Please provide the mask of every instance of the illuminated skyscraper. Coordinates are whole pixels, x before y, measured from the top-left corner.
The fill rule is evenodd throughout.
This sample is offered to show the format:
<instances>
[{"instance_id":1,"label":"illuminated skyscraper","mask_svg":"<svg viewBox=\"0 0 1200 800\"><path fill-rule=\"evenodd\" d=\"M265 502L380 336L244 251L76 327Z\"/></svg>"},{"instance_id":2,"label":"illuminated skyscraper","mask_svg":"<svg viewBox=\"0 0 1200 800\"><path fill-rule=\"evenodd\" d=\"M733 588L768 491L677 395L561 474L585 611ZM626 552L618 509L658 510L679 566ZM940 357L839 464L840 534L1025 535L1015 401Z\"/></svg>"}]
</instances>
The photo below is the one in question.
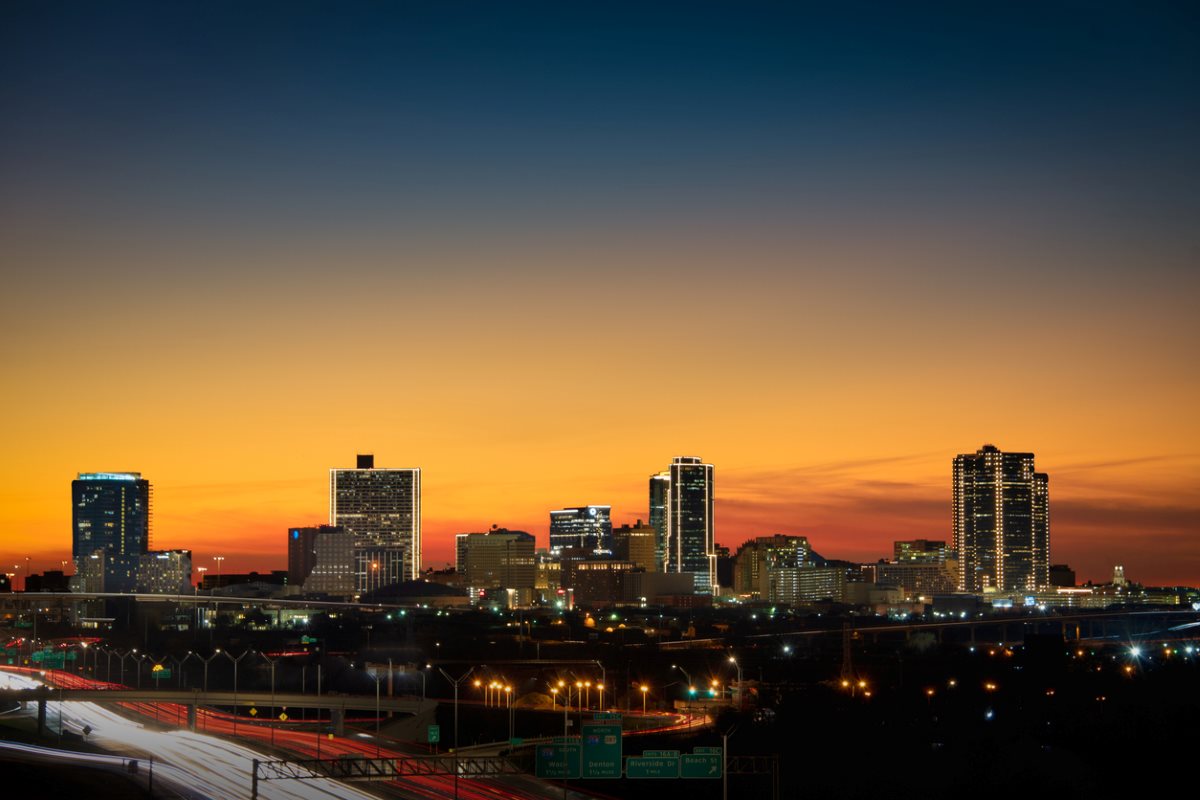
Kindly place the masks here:
<instances>
[{"instance_id":1,"label":"illuminated skyscraper","mask_svg":"<svg viewBox=\"0 0 1200 800\"><path fill-rule=\"evenodd\" d=\"M656 562L655 571L666 571L667 555L667 516L666 512L670 485L670 473L665 471L651 475L649 479L649 524L657 531L656 552Z\"/></svg>"},{"instance_id":2,"label":"illuminated skyscraper","mask_svg":"<svg viewBox=\"0 0 1200 800\"><path fill-rule=\"evenodd\" d=\"M421 469L375 469L372 455L358 455L357 469L330 469L330 525L342 527L353 536L359 592L363 592L396 583L418 579L421 562Z\"/></svg>"},{"instance_id":3,"label":"illuminated skyscraper","mask_svg":"<svg viewBox=\"0 0 1200 800\"><path fill-rule=\"evenodd\" d=\"M141 555L148 552L150 543L151 491L149 481L142 478L140 473L80 473L72 483L72 552L78 574L89 570L95 579L91 585L95 591L126 592L135 590Z\"/></svg>"},{"instance_id":4,"label":"illuminated skyscraper","mask_svg":"<svg viewBox=\"0 0 1200 800\"><path fill-rule=\"evenodd\" d=\"M591 505L583 507L567 508L550 512L550 527L549 536L551 553L557 555L565 548L579 548L589 553L612 553L612 543L611 506L603 505Z\"/></svg>"},{"instance_id":5,"label":"illuminated skyscraper","mask_svg":"<svg viewBox=\"0 0 1200 800\"><path fill-rule=\"evenodd\" d=\"M1035 471L1033 453L1004 453L991 445L985 445L974 454L957 455L953 465L954 544L959 556L958 590L978 593L989 587L1001 592L1031 591L1049 585L1048 476Z\"/></svg>"},{"instance_id":6,"label":"illuminated skyscraper","mask_svg":"<svg viewBox=\"0 0 1200 800\"><path fill-rule=\"evenodd\" d=\"M706 594L716 591L716 561L713 520L713 466L696 457L675 457L670 467L666 515L667 531L666 571L674 573L691 573L694 577L695 592Z\"/></svg>"}]
</instances>

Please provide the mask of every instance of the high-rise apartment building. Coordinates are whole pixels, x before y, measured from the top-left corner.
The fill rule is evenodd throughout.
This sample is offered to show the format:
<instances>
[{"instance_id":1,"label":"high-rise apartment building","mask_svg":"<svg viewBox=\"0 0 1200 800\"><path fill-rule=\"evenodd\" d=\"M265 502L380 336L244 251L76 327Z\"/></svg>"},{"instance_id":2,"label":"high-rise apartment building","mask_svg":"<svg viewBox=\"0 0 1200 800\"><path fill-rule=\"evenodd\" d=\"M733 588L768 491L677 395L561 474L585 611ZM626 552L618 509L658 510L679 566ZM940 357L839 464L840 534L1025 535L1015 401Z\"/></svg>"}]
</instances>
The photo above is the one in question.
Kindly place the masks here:
<instances>
[{"instance_id":1,"label":"high-rise apartment building","mask_svg":"<svg viewBox=\"0 0 1200 800\"><path fill-rule=\"evenodd\" d=\"M373 455L358 455L356 469L330 469L330 524L343 528L353 536L355 551L365 551L355 558L359 593L397 583L418 579L421 561L421 469L375 469Z\"/></svg>"},{"instance_id":2,"label":"high-rise apartment building","mask_svg":"<svg viewBox=\"0 0 1200 800\"><path fill-rule=\"evenodd\" d=\"M666 572L693 574L696 594L709 594L717 591L713 515L713 465L704 463L699 457L675 457L670 467L666 515L667 527Z\"/></svg>"},{"instance_id":3,"label":"high-rise apartment building","mask_svg":"<svg viewBox=\"0 0 1200 800\"><path fill-rule=\"evenodd\" d=\"M666 471L651 475L649 479L649 524L657 531L656 548L656 562L655 571L666 571L667 555L667 507L670 483L670 473Z\"/></svg>"},{"instance_id":4,"label":"high-rise apartment building","mask_svg":"<svg viewBox=\"0 0 1200 800\"><path fill-rule=\"evenodd\" d=\"M80 473L72 483L73 525L72 549L75 560L88 555L99 549L118 555L139 555L148 551L150 540L151 487L149 481L142 478L140 473Z\"/></svg>"},{"instance_id":5,"label":"high-rise apartment building","mask_svg":"<svg viewBox=\"0 0 1200 800\"><path fill-rule=\"evenodd\" d=\"M613 530L614 554L617 560L631 561L637 568L647 571L656 572L660 571L657 559L657 532L652 526L646 525L639 519L634 527L627 524Z\"/></svg>"},{"instance_id":6,"label":"high-rise apartment building","mask_svg":"<svg viewBox=\"0 0 1200 800\"><path fill-rule=\"evenodd\" d=\"M98 563L102 565L93 586L96 591L121 592L134 591L141 556L148 552L150 543L151 489L149 481L132 472L80 473L72 483L72 551L77 573ZM91 558L101 553L100 559Z\"/></svg>"},{"instance_id":7,"label":"high-rise apartment building","mask_svg":"<svg viewBox=\"0 0 1200 800\"><path fill-rule=\"evenodd\" d=\"M578 548L587 553L611 554L613 545L612 539L611 506L603 505L589 505L584 507L566 508L550 512L550 527L549 536L551 554L558 555L566 548Z\"/></svg>"},{"instance_id":8,"label":"high-rise apartment building","mask_svg":"<svg viewBox=\"0 0 1200 800\"><path fill-rule=\"evenodd\" d=\"M959 556L958 587L960 591L977 592L992 590L1003 592L1031 591L1048 586L1049 546L1048 475L1035 471L1033 453L1005 453L991 445L985 445L974 454L960 454L953 461L954 546Z\"/></svg>"}]
</instances>

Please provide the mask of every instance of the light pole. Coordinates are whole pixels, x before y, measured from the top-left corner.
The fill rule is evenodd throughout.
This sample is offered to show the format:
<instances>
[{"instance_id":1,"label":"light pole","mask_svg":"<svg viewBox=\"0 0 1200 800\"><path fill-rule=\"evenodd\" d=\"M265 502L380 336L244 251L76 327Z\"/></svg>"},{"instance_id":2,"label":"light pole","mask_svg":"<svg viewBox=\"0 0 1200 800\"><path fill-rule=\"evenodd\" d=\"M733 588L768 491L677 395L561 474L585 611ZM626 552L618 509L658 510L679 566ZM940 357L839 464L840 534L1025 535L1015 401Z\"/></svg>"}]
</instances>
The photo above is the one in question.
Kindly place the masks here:
<instances>
[{"instance_id":1,"label":"light pole","mask_svg":"<svg viewBox=\"0 0 1200 800\"><path fill-rule=\"evenodd\" d=\"M649 689L647 685L643 684L639 687L643 698L643 716L646 716L647 712L647 697Z\"/></svg>"},{"instance_id":2,"label":"light pole","mask_svg":"<svg viewBox=\"0 0 1200 800\"><path fill-rule=\"evenodd\" d=\"M737 684L735 705L739 712L742 708L743 677L742 668L740 664L734 656L730 655L728 661L735 666L737 673Z\"/></svg>"},{"instance_id":3,"label":"light pole","mask_svg":"<svg viewBox=\"0 0 1200 800\"><path fill-rule=\"evenodd\" d=\"M508 711L509 721L509 737L510 743L513 738L514 730L514 710L512 704L512 688L509 684L504 687Z\"/></svg>"},{"instance_id":4,"label":"light pole","mask_svg":"<svg viewBox=\"0 0 1200 800\"><path fill-rule=\"evenodd\" d=\"M465 680L472 674L474 667L470 668L458 678L454 678L442 668L439 666L439 670L444 677L453 684L454 690L454 714L453 719L454 723L453 736L454 749L456 754L458 750L458 710L459 688L460 683ZM475 680L475 685L478 686L480 682Z\"/></svg>"},{"instance_id":5,"label":"light pole","mask_svg":"<svg viewBox=\"0 0 1200 800\"><path fill-rule=\"evenodd\" d=\"M599 692L599 705L598 707L600 711L604 711L605 708L604 703L604 691L605 687L604 683L597 683L596 686Z\"/></svg>"},{"instance_id":6,"label":"light pole","mask_svg":"<svg viewBox=\"0 0 1200 800\"><path fill-rule=\"evenodd\" d=\"M221 587L221 577L222 563L226 558L223 556L213 556L213 560L216 562L218 575L215 589Z\"/></svg>"},{"instance_id":7,"label":"light pole","mask_svg":"<svg viewBox=\"0 0 1200 800\"><path fill-rule=\"evenodd\" d=\"M233 664L234 690L233 719L233 733L236 737L236 728L238 712L238 704L237 700L238 688L238 666L241 659L252 652L248 650L244 652L236 658L230 655L227 651L223 653Z\"/></svg>"},{"instance_id":8,"label":"light pole","mask_svg":"<svg viewBox=\"0 0 1200 800\"><path fill-rule=\"evenodd\" d=\"M270 736L270 741L273 746L274 743L274 735L276 718L275 697L275 663L276 659L272 659L265 654L260 652L259 656L265 660L270 666L271 698L271 713ZM378 705L378 697L377 699L377 707Z\"/></svg>"}]
</instances>

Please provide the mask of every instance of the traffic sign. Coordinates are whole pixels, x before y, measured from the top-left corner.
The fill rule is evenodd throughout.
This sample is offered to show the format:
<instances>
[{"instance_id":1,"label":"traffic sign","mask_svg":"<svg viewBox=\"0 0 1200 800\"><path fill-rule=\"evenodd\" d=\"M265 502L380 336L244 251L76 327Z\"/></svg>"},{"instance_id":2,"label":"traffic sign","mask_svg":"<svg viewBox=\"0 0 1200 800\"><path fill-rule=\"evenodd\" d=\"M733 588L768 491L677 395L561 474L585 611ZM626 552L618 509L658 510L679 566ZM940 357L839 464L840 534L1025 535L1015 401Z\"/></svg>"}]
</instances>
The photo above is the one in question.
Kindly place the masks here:
<instances>
[{"instance_id":1,"label":"traffic sign","mask_svg":"<svg viewBox=\"0 0 1200 800\"><path fill-rule=\"evenodd\" d=\"M432 724L427 727L427 742L432 744L433 743L440 743L440 725Z\"/></svg>"},{"instance_id":2,"label":"traffic sign","mask_svg":"<svg viewBox=\"0 0 1200 800\"><path fill-rule=\"evenodd\" d=\"M257 716L258 712L256 708L252 707L253 708L250 708L248 713L253 717Z\"/></svg>"},{"instance_id":3,"label":"traffic sign","mask_svg":"<svg viewBox=\"0 0 1200 800\"><path fill-rule=\"evenodd\" d=\"M680 759L680 777L685 778L720 778L722 774L721 756L712 754L683 754Z\"/></svg>"},{"instance_id":4,"label":"traffic sign","mask_svg":"<svg viewBox=\"0 0 1200 800\"><path fill-rule=\"evenodd\" d=\"M641 755L645 757L672 758L677 758L681 755L679 750L646 750Z\"/></svg>"},{"instance_id":5,"label":"traffic sign","mask_svg":"<svg viewBox=\"0 0 1200 800\"><path fill-rule=\"evenodd\" d=\"M157 681L158 680L170 679L172 675L171 669L167 668L157 668L152 671L152 678Z\"/></svg>"},{"instance_id":6,"label":"traffic sign","mask_svg":"<svg viewBox=\"0 0 1200 800\"><path fill-rule=\"evenodd\" d=\"M641 778L668 778L673 779L679 777L679 757L651 757L643 755L639 757L631 756L626 759L626 771L627 777L632 779Z\"/></svg>"},{"instance_id":7,"label":"traffic sign","mask_svg":"<svg viewBox=\"0 0 1200 800\"><path fill-rule=\"evenodd\" d=\"M278 717L280 721L285 721L288 719L288 715L285 713L280 713Z\"/></svg>"},{"instance_id":8,"label":"traffic sign","mask_svg":"<svg viewBox=\"0 0 1200 800\"><path fill-rule=\"evenodd\" d=\"M697 755L721 755L723 749L719 747L693 747L693 753Z\"/></svg>"},{"instance_id":9,"label":"traffic sign","mask_svg":"<svg viewBox=\"0 0 1200 800\"><path fill-rule=\"evenodd\" d=\"M582 778L620 778L622 773L622 727L619 720L585 720L582 727Z\"/></svg>"},{"instance_id":10,"label":"traffic sign","mask_svg":"<svg viewBox=\"0 0 1200 800\"><path fill-rule=\"evenodd\" d=\"M535 749L535 776L541 778L576 779L580 778L581 752L581 744L571 744L553 743L538 745Z\"/></svg>"}]
</instances>

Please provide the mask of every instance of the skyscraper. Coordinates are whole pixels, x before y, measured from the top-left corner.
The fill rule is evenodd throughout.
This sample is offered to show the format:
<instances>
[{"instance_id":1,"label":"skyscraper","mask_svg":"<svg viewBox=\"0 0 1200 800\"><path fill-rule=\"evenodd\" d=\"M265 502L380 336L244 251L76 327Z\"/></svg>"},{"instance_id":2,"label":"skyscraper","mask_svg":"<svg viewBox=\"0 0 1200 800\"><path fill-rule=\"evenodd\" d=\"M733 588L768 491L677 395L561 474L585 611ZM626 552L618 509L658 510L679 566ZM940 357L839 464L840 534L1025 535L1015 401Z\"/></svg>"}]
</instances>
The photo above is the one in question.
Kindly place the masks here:
<instances>
[{"instance_id":1,"label":"skyscraper","mask_svg":"<svg viewBox=\"0 0 1200 800\"><path fill-rule=\"evenodd\" d=\"M978 592L990 587L1002 592L1030 591L1049 585L1048 475L1035 471L1033 453L1005 453L990 445L985 445L974 454L960 454L953 461L954 544L959 556L959 591Z\"/></svg>"},{"instance_id":2,"label":"skyscraper","mask_svg":"<svg viewBox=\"0 0 1200 800\"><path fill-rule=\"evenodd\" d=\"M657 531L655 571L666 571L667 555L667 516L666 512L670 485L670 473L665 471L651 475L649 479L649 524Z\"/></svg>"},{"instance_id":3,"label":"skyscraper","mask_svg":"<svg viewBox=\"0 0 1200 800\"><path fill-rule=\"evenodd\" d=\"M358 455L356 469L330 469L330 524L343 528L353 536L358 588L362 592L396 583L418 579L421 561L421 469L376 469L372 455Z\"/></svg>"},{"instance_id":4,"label":"skyscraper","mask_svg":"<svg viewBox=\"0 0 1200 800\"><path fill-rule=\"evenodd\" d=\"M140 473L80 473L72 483L72 553L77 573L83 572L84 561L103 565L95 571L94 588L99 591L122 592L135 590L141 555L148 552L150 540L151 489L149 481L141 477Z\"/></svg>"},{"instance_id":5,"label":"skyscraper","mask_svg":"<svg viewBox=\"0 0 1200 800\"><path fill-rule=\"evenodd\" d=\"M611 505L589 505L582 507L567 508L550 512L550 529L549 536L551 553L557 555L565 548L579 548L591 553L612 553L612 543Z\"/></svg>"},{"instance_id":6,"label":"skyscraper","mask_svg":"<svg viewBox=\"0 0 1200 800\"><path fill-rule=\"evenodd\" d=\"M699 457L675 457L668 472L667 533L666 571L676 573L693 573L695 592L707 594L716 591L715 548L713 518L713 465L705 464Z\"/></svg>"}]
</instances>

